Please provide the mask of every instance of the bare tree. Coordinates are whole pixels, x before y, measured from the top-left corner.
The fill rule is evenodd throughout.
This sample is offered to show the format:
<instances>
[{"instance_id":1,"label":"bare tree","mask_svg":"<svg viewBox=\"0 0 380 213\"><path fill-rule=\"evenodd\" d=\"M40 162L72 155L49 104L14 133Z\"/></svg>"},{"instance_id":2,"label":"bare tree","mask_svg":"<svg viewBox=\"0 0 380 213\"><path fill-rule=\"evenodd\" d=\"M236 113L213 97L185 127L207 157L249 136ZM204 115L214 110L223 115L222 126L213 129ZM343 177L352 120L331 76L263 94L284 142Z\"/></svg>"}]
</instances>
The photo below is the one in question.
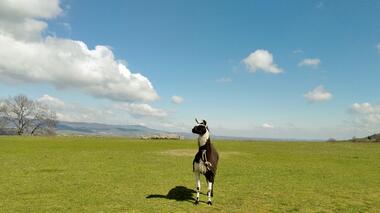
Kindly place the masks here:
<instances>
[{"instance_id":1,"label":"bare tree","mask_svg":"<svg viewBox=\"0 0 380 213\"><path fill-rule=\"evenodd\" d=\"M15 128L18 135L28 134L28 133L33 135L47 133L54 130L57 123L55 113L50 110L46 107L37 102L30 100L27 96L23 95L20 95L3 100L0 109L0 116L4 123L10 124L11 128Z\"/></svg>"},{"instance_id":2,"label":"bare tree","mask_svg":"<svg viewBox=\"0 0 380 213\"><path fill-rule=\"evenodd\" d=\"M18 135L23 135L29 125L33 110L33 102L30 100L24 95L18 95L18 96L8 98L8 99L4 100L2 105L3 105L1 109L1 113L6 122L9 123L15 127Z\"/></svg>"},{"instance_id":3,"label":"bare tree","mask_svg":"<svg viewBox=\"0 0 380 213\"><path fill-rule=\"evenodd\" d=\"M2 117L0 117L0 131L6 128L7 123L5 119ZM0 105L0 109L1 111L1 107Z\"/></svg>"},{"instance_id":4,"label":"bare tree","mask_svg":"<svg viewBox=\"0 0 380 213\"><path fill-rule=\"evenodd\" d=\"M35 113L30 125L30 131L29 131L31 135L44 134L54 134L54 128L55 128L57 124L57 120L55 112L51 111L48 107L37 102L35 102Z\"/></svg>"},{"instance_id":5,"label":"bare tree","mask_svg":"<svg viewBox=\"0 0 380 213\"><path fill-rule=\"evenodd\" d=\"M2 112L3 108L4 110L5 104L1 99L0 101L0 134L6 134L7 124L8 124L7 120L4 116Z\"/></svg>"}]
</instances>

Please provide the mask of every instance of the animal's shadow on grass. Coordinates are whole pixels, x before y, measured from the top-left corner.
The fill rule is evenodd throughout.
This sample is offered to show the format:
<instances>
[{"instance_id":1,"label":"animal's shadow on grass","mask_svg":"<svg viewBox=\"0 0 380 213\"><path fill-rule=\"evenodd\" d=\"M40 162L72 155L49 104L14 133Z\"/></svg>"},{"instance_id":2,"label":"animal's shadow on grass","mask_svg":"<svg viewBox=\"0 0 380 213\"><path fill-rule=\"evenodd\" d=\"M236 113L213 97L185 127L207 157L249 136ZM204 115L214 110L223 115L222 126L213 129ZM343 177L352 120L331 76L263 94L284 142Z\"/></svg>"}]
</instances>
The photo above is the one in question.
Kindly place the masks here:
<instances>
[{"instance_id":1,"label":"animal's shadow on grass","mask_svg":"<svg viewBox=\"0 0 380 213\"><path fill-rule=\"evenodd\" d=\"M193 202L195 201L194 196L195 190L187 188L188 187L182 186L177 186L173 188L166 194L168 195L153 194L149 195L146 197L147 199L156 198L160 198L173 200L180 201Z\"/></svg>"}]
</instances>

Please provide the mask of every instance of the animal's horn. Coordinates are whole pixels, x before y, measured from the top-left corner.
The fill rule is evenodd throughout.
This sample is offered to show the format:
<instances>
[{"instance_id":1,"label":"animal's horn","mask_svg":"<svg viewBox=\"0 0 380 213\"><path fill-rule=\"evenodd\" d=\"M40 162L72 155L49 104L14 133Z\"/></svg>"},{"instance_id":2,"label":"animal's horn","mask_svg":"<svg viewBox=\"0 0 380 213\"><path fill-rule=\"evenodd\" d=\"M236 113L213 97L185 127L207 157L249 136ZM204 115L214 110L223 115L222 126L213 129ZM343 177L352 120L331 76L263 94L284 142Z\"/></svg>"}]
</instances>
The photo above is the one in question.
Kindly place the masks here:
<instances>
[{"instance_id":1,"label":"animal's horn","mask_svg":"<svg viewBox=\"0 0 380 213\"><path fill-rule=\"evenodd\" d=\"M199 120L198 122L197 118L195 118L196 123L199 124Z\"/></svg>"}]
</instances>

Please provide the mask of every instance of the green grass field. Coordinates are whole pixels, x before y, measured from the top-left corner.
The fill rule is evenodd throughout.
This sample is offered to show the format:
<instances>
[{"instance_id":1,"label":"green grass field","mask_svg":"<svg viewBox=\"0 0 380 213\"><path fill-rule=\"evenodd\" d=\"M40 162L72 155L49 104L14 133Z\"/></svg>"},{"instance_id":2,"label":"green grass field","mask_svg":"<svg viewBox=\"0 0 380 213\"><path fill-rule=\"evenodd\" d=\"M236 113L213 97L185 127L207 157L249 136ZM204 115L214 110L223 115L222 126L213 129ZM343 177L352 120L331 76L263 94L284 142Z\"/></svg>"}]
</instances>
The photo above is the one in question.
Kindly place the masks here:
<instances>
[{"instance_id":1,"label":"green grass field","mask_svg":"<svg viewBox=\"0 0 380 213\"><path fill-rule=\"evenodd\" d=\"M0 212L211 212L348 212L380 212L380 144L358 143L262 142L243 142L213 141L221 157L215 184L214 205L210 207L203 203L198 206L193 206L193 196L194 180L192 172L192 160L197 148L196 141L147 141L123 138L77 137L0 137ZM201 200L206 201L206 184L203 177Z\"/></svg>"}]
</instances>

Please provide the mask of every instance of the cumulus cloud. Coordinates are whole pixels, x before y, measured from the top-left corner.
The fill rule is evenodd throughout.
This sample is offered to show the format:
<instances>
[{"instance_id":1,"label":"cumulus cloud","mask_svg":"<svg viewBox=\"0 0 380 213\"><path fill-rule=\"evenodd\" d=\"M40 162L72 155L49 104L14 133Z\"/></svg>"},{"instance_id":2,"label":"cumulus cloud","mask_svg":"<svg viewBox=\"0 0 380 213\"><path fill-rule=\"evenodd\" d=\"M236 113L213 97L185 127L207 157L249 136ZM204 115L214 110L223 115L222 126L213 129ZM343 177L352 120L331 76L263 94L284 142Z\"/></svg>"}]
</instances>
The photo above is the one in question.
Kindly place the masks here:
<instances>
[{"instance_id":1,"label":"cumulus cloud","mask_svg":"<svg viewBox=\"0 0 380 213\"><path fill-rule=\"evenodd\" d=\"M44 95L37 100L56 112L59 121L98 123L124 125L129 124L147 126L151 128L169 131L188 131L191 127L191 126L176 122L170 121L169 114L166 110L155 108L147 104L128 103L122 104L118 103L110 105L92 107L81 104L68 102L62 100L58 98L47 95Z\"/></svg>"},{"instance_id":2,"label":"cumulus cloud","mask_svg":"<svg viewBox=\"0 0 380 213\"><path fill-rule=\"evenodd\" d=\"M356 113L368 114L373 113L380 113L380 104L378 107L377 105L373 106L373 105L367 102L365 103L355 103L350 107L350 111Z\"/></svg>"},{"instance_id":3,"label":"cumulus cloud","mask_svg":"<svg viewBox=\"0 0 380 213\"><path fill-rule=\"evenodd\" d=\"M283 70L276 65L273 60L273 56L269 51L262 49L258 49L250 54L249 56L244 59L243 58L243 63L246 65L250 72L255 72L260 70L268 73L277 74L283 72Z\"/></svg>"},{"instance_id":4,"label":"cumulus cloud","mask_svg":"<svg viewBox=\"0 0 380 213\"><path fill-rule=\"evenodd\" d=\"M14 19L33 18L50 18L55 17L61 13L62 11L59 5L59 0L14 0L10 1L0 1L0 9L2 16L11 17Z\"/></svg>"},{"instance_id":5,"label":"cumulus cloud","mask_svg":"<svg viewBox=\"0 0 380 213\"><path fill-rule=\"evenodd\" d=\"M301 54L305 52L301 49L296 49L292 51L294 52L292 53L297 54Z\"/></svg>"},{"instance_id":6,"label":"cumulus cloud","mask_svg":"<svg viewBox=\"0 0 380 213\"><path fill-rule=\"evenodd\" d=\"M232 82L232 79L230 78L223 77L218 79L215 81L218 83L228 83Z\"/></svg>"},{"instance_id":7,"label":"cumulus cloud","mask_svg":"<svg viewBox=\"0 0 380 213\"><path fill-rule=\"evenodd\" d=\"M372 104L367 102L365 103L355 103L350 106L348 110L353 117L353 125L358 128L361 129L369 134L372 134L379 131L380 125L380 104Z\"/></svg>"},{"instance_id":8,"label":"cumulus cloud","mask_svg":"<svg viewBox=\"0 0 380 213\"><path fill-rule=\"evenodd\" d=\"M46 19L53 18L59 15L62 11L59 5L59 0L14 0L12 1L0 1L0 31L1 33L19 40L33 40L41 38L41 32L47 27L47 23L38 19Z\"/></svg>"},{"instance_id":9,"label":"cumulus cloud","mask_svg":"<svg viewBox=\"0 0 380 213\"><path fill-rule=\"evenodd\" d=\"M67 103L58 98L46 94L36 100L47 106L51 109L56 112L57 117L59 121L80 122L106 122L112 120L112 112L107 109L101 109L90 107L83 106L79 104Z\"/></svg>"},{"instance_id":10,"label":"cumulus cloud","mask_svg":"<svg viewBox=\"0 0 380 213\"><path fill-rule=\"evenodd\" d=\"M307 66L311 67L316 68L320 65L321 61L320 59L316 58L307 58L305 59L300 62L299 62L298 66L302 67L303 66Z\"/></svg>"},{"instance_id":11,"label":"cumulus cloud","mask_svg":"<svg viewBox=\"0 0 380 213\"><path fill-rule=\"evenodd\" d=\"M46 105L57 113L58 120L74 122L92 122L105 123L122 124L126 122L135 121L135 123L144 123L149 122L149 118L165 118L168 114L165 110L154 108L148 104L142 103L143 104L135 103L124 103L112 105L113 106L97 107L98 108L85 106L78 104L65 102L58 98L46 94L41 97L37 100L42 104ZM137 117L145 119L146 120L136 120Z\"/></svg>"},{"instance_id":12,"label":"cumulus cloud","mask_svg":"<svg viewBox=\"0 0 380 213\"><path fill-rule=\"evenodd\" d=\"M93 49L89 48L84 42L69 39L47 36L43 36L43 31L47 28L47 24L44 20L53 18L62 13L58 0L16 0L12 1L0 1L0 81L8 83L49 83L60 89L73 88L95 97L99 97L117 101L153 101L158 99L159 97L148 78L138 73L132 73L125 64L116 59L111 49L106 46L98 45Z\"/></svg>"},{"instance_id":13,"label":"cumulus cloud","mask_svg":"<svg viewBox=\"0 0 380 213\"><path fill-rule=\"evenodd\" d=\"M116 108L122 110L126 111L135 116L154 117L166 117L168 114L165 110L154 108L148 104L142 103L121 103L123 104L119 104L115 105Z\"/></svg>"},{"instance_id":14,"label":"cumulus cloud","mask_svg":"<svg viewBox=\"0 0 380 213\"><path fill-rule=\"evenodd\" d=\"M306 93L304 96L308 101L313 102L320 102L327 101L331 99L332 99L333 95L329 92L321 85L319 86L318 86L312 90Z\"/></svg>"},{"instance_id":15,"label":"cumulus cloud","mask_svg":"<svg viewBox=\"0 0 380 213\"><path fill-rule=\"evenodd\" d=\"M271 129L275 128L274 127L274 125L269 123L265 123L261 125L262 128Z\"/></svg>"},{"instance_id":16,"label":"cumulus cloud","mask_svg":"<svg viewBox=\"0 0 380 213\"><path fill-rule=\"evenodd\" d=\"M65 107L65 103L61 100L57 98L50 96L46 94L44 95L38 99L36 100L39 102L47 105L51 107L51 108L58 109L63 109Z\"/></svg>"},{"instance_id":17,"label":"cumulus cloud","mask_svg":"<svg viewBox=\"0 0 380 213\"><path fill-rule=\"evenodd\" d=\"M171 101L176 104L180 104L184 101L183 97L177 96L175 95L171 97Z\"/></svg>"}]
</instances>

